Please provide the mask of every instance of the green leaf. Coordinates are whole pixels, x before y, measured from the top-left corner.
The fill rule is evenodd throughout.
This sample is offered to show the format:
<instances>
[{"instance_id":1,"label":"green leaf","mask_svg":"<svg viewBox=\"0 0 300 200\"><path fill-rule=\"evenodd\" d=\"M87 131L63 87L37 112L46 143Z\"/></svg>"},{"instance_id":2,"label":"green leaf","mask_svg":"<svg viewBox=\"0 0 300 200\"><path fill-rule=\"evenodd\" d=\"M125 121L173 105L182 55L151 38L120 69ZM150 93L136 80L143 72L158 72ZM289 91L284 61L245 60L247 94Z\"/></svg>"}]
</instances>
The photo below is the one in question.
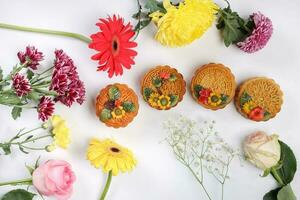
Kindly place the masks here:
<instances>
[{"instance_id":1,"label":"green leaf","mask_svg":"<svg viewBox=\"0 0 300 200\"><path fill-rule=\"evenodd\" d=\"M171 104L170 105L171 107L175 106L178 102L179 100L179 96L177 95L170 95L170 100Z\"/></svg>"},{"instance_id":2,"label":"green leaf","mask_svg":"<svg viewBox=\"0 0 300 200\"><path fill-rule=\"evenodd\" d=\"M280 177L284 184L284 185L288 185L293 179L296 171L297 169L297 164L295 156L293 152L288 145L281 141L279 141L281 148L281 157L279 162L283 164L282 165L281 168L275 170Z\"/></svg>"},{"instance_id":3,"label":"green leaf","mask_svg":"<svg viewBox=\"0 0 300 200\"><path fill-rule=\"evenodd\" d=\"M264 170L262 177L267 177L271 172L271 168L267 168L269 169Z\"/></svg>"},{"instance_id":4,"label":"green leaf","mask_svg":"<svg viewBox=\"0 0 300 200\"><path fill-rule=\"evenodd\" d=\"M31 175L32 175L35 169L33 167L26 165L25 166L26 168L30 174Z\"/></svg>"},{"instance_id":5,"label":"green leaf","mask_svg":"<svg viewBox=\"0 0 300 200\"><path fill-rule=\"evenodd\" d=\"M22 189L15 189L17 190L13 190L5 194L1 199L2 200L32 200L36 194L34 194Z\"/></svg>"},{"instance_id":6,"label":"green leaf","mask_svg":"<svg viewBox=\"0 0 300 200\"><path fill-rule=\"evenodd\" d=\"M1 144L0 142L0 147L1 147L5 154L6 155L12 154L11 153L11 144L6 144L8 143Z\"/></svg>"},{"instance_id":7,"label":"green leaf","mask_svg":"<svg viewBox=\"0 0 300 200\"><path fill-rule=\"evenodd\" d=\"M31 99L31 100L39 102L38 101L40 100L40 96L38 92L35 92L34 91L30 92L27 96L27 98Z\"/></svg>"},{"instance_id":8,"label":"green leaf","mask_svg":"<svg viewBox=\"0 0 300 200\"><path fill-rule=\"evenodd\" d=\"M27 154L29 154L29 152L25 151L23 147L19 145L19 150L24 153Z\"/></svg>"},{"instance_id":9,"label":"green leaf","mask_svg":"<svg viewBox=\"0 0 300 200\"><path fill-rule=\"evenodd\" d=\"M34 72L29 69L27 71L27 79L30 80L31 80L34 75Z\"/></svg>"},{"instance_id":10,"label":"green leaf","mask_svg":"<svg viewBox=\"0 0 300 200\"><path fill-rule=\"evenodd\" d=\"M217 25L217 29L221 30L224 40L225 46L227 47L231 45L231 44L235 44L241 41L245 40L245 38L249 36L254 28L252 20L246 21L239 16L237 12L232 12L232 11L228 6L227 8L221 9L219 11L219 17Z\"/></svg>"},{"instance_id":11,"label":"green leaf","mask_svg":"<svg viewBox=\"0 0 300 200\"><path fill-rule=\"evenodd\" d=\"M199 96L200 91L204 88L200 85L195 85L194 88L194 94L196 98L199 98L200 94Z\"/></svg>"},{"instance_id":12,"label":"green leaf","mask_svg":"<svg viewBox=\"0 0 300 200\"><path fill-rule=\"evenodd\" d=\"M1 94L0 92L0 104L5 105L11 106L18 105L22 105L22 101L21 98L20 98L15 94L12 92L13 93L9 93Z\"/></svg>"},{"instance_id":13,"label":"green leaf","mask_svg":"<svg viewBox=\"0 0 300 200\"><path fill-rule=\"evenodd\" d=\"M252 99L250 95L248 93L244 92L241 97L240 100L240 105L242 106L246 103L250 101Z\"/></svg>"},{"instance_id":14,"label":"green leaf","mask_svg":"<svg viewBox=\"0 0 300 200\"><path fill-rule=\"evenodd\" d=\"M116 86L111 86L109 89L108 93L110 101L111 100L116 100L120 98L121 94L119 90Z\"/></svg>"},{"instance_id":15,"label":"green leaf","mask_svg":"<svg viewBox=\"0 0 300 200\"><path fill-rule=\"evenodd\" d=\"M144 12L138 12L132 15L133 18L138 20L140 17L142 19L149 18L148 13Z\"/></svg>"},{"instance_id":16,"label":"green leaf","mask_svg":"<svg viewBox=\"0 0 300 200\"><path fill-rule=\"evenodd\" d=\"M163 3L161 2L159 2L155 0L147 0L146 5L145 3L145 8L149 9L151 13L158 11L163 12L161 13L165 13L167 12L165 8L163 7Z\"/></svg>"},{"instance_id":17,"label":"green leaf","mask_svg":"<svg viewBox=\"0 0 300 200\"><path fill-rule=\"evenodd\" d=\"M99 117L102 122L105 122L112 118L111 111L108 109L104 108L101 112L100 117Z\"/></svg>"},{"instance_id":18,"label":"green leaf","mask_svg":"<svg viewBox=\"0 0 300 200\"><path fill-rule=\"evenodd\" d=\"M18 107L13 107L11 114L14 120L15 120L19 117L21 116L22 108Z\"/></svg>"},{"instance_id":19,"label":"green leaf","mask_svg":"<svg viewBox=\"0 0 300 200\"><path fill-rule=\"evenodd\" d=\"M143 95L144 99L148 101L150 97L150 96L153 92L154 91L150 88L145 88L143 92Z\"/></svg>"},{"instance_id":20,"label":"green leaf","mask_svg":"<svg viewBox=\"0 0 300 200\"><path fill-rule=\"evenodd\" d=\"M161 87L162 83L162 79L161 78L157 78L157 77L153 79L152 82L153 85L158 88L159 87Z\"/></svg>"},{"instance_id":21,"label":"green leaf","mask_svg":"<svg viewBox=\"0 0 300 200\"><path fill-rule=\"evenodd\" d=\"M143 20L142 20L138 22L134 29L135 33L137 31L139 31L143 29L150 24L151 20L152 19L148 18Z\"/></svg>"},{"instance_id":22,"label":"green leaf","mask_svg":"<svg viewBox=\"0 0 300 200\"><path fill-rule=\"evenodd\" d=\"M129 101L126 101L122 103L123 109L124 107L125 112L134 112L136 108L135 107L134 103L133 103Z\"/></svg>"},{"instance_id":23,"label":"green leaf","mask_svg":"<svg viewBox=\"0 0 300 200\"><path fill-rule=\"evenodd\" d=\"M3 79L3 71L1 67L0 68L0 81L4 80Z\"/></svg>"},{"instance_id":24,"label":"green leaf","mask_svg":"<svg viewBox=\"0 0 300 200\"><path fill-rule=\"evenodd\" d=\"M277 200L277 195L279 191L281 188L277 188L277 189L272 190L265 194L263 198L263 200Z\"/></svg>"},{"instance_id":25,"label":"green leaf","mask_svg":"<svg viewBox=\"0 0 300 200\"><path fill-rule=\"evenodd\" d=\"M297 200L297 199L290 185L287 185L285 186L281 189L280 190L277 195L277 199L280 200Z\"/></svg>"}]
</instances>

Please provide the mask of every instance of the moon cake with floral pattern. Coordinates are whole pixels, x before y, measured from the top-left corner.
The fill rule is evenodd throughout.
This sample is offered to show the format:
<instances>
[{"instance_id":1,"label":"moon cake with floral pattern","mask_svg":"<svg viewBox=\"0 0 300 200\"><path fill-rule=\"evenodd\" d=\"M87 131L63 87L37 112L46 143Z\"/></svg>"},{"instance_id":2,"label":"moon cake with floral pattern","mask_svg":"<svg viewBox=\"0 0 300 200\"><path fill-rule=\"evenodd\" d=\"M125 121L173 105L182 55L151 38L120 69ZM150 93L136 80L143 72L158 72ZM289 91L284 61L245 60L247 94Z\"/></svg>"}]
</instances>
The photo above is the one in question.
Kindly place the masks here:
<instances>
[{"instance_id":1,"label":"moon cake with floral pattern","mask_svg":"<svg viewBox=\"0 0 300 200\"><path fill-rule=\"evenodd\" d=\"M238 111L245 117L252 120L257 121L266 121L276 116L276 114L280 112L283 101L283 93L280 88L280 87L274 80L264 77L255 77L257 78L252 78L246 81L240 85L236 93L235 102L236 107Z\"/></svg>"},{"instance_id":2,"label":"moon cake with floral pattern","mask_svg":"<svg viewBox=\"0 0 300 200\"><path fill-rule=\"evenodd\" d=\"M139 106L138 102L138 98L134 91L124 84L114 83L116 84L109 85L102 89L96 99L96 114L102 122L106 124L107 126L117 128L122 127L126 127L134 118L138 113Z\"/></svg>"},{"instance_id":3,"label":"moon cake with floral pattern","mask_svg":"<svg viewBox=\"0 0 300 200\"><path fill-rule=\"evenodd\" d=\"M202 66L196 71L194 76L192 79L190 89L191 89L192 97L202 106L208 109L215 110L222 109L231 102L235 95L236 83L235 78L230 69L222 64L211 63Z\"/></svg>"},{"instance_id":4,"label":"moon cake with floral pattern","mask_svg":"<svg viewBox=\"0 0 300 200\"><path fill-rule=\"evenodd\" d=\"M182 75L175 69L168 66L157 66L146 73L141 82L141 92L145 101L153 108L160 110L168 110L176 106L182 100L186 90L186 84L184 80Z\"/></svg>"}]
</instances>

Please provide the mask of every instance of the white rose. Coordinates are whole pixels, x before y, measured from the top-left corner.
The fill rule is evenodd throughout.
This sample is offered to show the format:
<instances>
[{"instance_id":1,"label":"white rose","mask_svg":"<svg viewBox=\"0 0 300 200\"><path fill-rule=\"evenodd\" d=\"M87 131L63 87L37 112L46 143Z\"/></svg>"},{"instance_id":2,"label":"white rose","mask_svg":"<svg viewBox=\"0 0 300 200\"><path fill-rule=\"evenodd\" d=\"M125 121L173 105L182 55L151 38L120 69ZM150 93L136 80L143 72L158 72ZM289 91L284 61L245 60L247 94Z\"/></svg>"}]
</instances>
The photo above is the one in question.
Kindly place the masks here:
<instances>
[{"instance_id":1,"label":"white rose","mask_svg":"<svg viewBox=\"0 0 300 200\"><path fill-rule=\"evenodd\" d=\"M281 151L280 146L277 135L273 135L269 136L266 133L262 132L256 132L256 133L249 135L246 140L244 144L244 151L246 158L246 159L259 168L263 170L269 169L270 168L274 166L279 163Z\"/></svg>"}]
</instances>

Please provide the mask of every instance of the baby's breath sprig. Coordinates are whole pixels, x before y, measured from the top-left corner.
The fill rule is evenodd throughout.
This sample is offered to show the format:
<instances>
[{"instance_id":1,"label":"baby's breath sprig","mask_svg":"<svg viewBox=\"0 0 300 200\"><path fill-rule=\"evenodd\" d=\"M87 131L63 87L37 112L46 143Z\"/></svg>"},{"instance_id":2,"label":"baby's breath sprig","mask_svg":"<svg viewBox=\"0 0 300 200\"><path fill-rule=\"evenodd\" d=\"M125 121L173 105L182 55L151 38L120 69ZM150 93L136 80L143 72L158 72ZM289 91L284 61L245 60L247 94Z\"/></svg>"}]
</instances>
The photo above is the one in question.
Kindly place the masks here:
<instances>
[{"instance_id":1,"label":"baby's breath sprig","mask_svg":"<svg viewBox=\"0 0 300 200\"><path fill-rule=\"evenodd\" d=\"M222 200L224 199L224 186L229 177L229 169L233 159L241 154L235 150L220 137L218 133L214 128L215 122L204 122L204 128L199 128L195 122L187 118L181 116L174 120L169 120L164 123L164 128L168 131L168 135L165 139L172 149L175 156L184 166L186 166L200 184L208 199L211 200L213 199L204 183L205 174L210 175L216 179L221 185L221 189Z\"/></svg>"}]
</instances>

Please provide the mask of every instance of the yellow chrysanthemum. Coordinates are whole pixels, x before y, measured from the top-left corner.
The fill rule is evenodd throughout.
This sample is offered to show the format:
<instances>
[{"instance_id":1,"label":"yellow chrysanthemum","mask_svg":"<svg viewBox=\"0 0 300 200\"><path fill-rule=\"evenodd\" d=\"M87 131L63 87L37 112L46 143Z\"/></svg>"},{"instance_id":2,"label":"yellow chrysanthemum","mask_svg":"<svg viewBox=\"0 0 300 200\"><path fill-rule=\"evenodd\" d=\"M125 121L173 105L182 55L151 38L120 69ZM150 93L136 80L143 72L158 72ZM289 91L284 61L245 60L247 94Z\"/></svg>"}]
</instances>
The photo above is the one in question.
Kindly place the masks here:
<instances>
[{"instance_id":1,"label":"yellow chrysanthemum","mask_svg":"<svg viewBox=\"0 0 300 200\"><path fill-rule=\"evenodd\" d=\"M254 107L256 107L253 101L251 100L247 102L243 105L243 107L242 108L245 113L248 114L249 114Z\"/></svg>"},{"instance_id":2,"label":"yellow chrysanthemum","mask_svg":"<svg viewBox=\"0 0 300 200\"><path fill-rule=\"evenodd\" d=\"M208 99L208 104L213 106L217 106L221 104L222 103L221 96L218 94L211 92L210 97Z\"/></svg>"},{"instance_id":3,"label":"yellow chrysanthemum","mask_svg":"<svg viewBox=\"0 0 300 200\"><path fill-rule=\"evenodd\" d=\"M158 106L159 94L157 93L151 93L148 101L151 106L153 107L157 107Z\"/></svg>"},{"instance_id":4,"label":"yellow chrysanthemum","mask_svg":"<svg viewBox=\"0 0 300 200\"><path fill-rule=\"evenodd\" d=\"M107 173L111 171L114 176L118 175L119 171L123 172L131 171L135 166L137 162L136 161L132 152L128 149L120 145L109 139L101 140L96 139L92 139L90 142L87 152L87 158L95 168L102 168L103 172Z\"/></svg>"},{"instance_id":5,"label":"yellow chrysanthemum","mask_svg":"<svg viewBox=\"0 0 300 200\"><path fill-rule=\"evenodd\" d=\"M159 98L158 102L158 106L159 108L164 110L165 109L169 108L171 104L170 97L166 95L161 95Z\"/></svg>"},{"instance_id":6,"label":"yellow chrysanthemum","mask_svg":"<svg viewBox=\"0 0 300 200\"><path fill-rule=\"evenodd\" d=\"M153 12L150 16L157 26L158 30L154 38L159 41L161 44L172 47L184 46L192 42L196 39L200 37L206 32L208 28L212 26L218 7L212 0L186 0L182 2L177 6L172 5L169 0L164 0L163 5L167 12L164 14L160 12Z\"/></svg>"},{"instance_id":7,"label":"yellow chrysanthemum","mask_svg":"<svg viewBox=\"0 0 300 200\"><path fill-rule=\"evenodd\" d=\"M54 140L54 144L62 148L66 149L70 143L70 131L66 124L65 120L63 120L60 116L56 115L54 115L51 119L52 128L52 132ZM53 149L52 147L51 149Z\"/></svg>"},{"instance_id":8,"label":"yellow chrysanthemum","mask_svg":"<svg viewBox=\"0 0 300 200\"><path fill-rule=\"evenodd\" d=\"M115 119L120 119L125 116L126 113L122 106L119 106L115 108L114 109L111 113L112 117Z\"/></svg>"}]
</instances>

